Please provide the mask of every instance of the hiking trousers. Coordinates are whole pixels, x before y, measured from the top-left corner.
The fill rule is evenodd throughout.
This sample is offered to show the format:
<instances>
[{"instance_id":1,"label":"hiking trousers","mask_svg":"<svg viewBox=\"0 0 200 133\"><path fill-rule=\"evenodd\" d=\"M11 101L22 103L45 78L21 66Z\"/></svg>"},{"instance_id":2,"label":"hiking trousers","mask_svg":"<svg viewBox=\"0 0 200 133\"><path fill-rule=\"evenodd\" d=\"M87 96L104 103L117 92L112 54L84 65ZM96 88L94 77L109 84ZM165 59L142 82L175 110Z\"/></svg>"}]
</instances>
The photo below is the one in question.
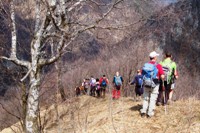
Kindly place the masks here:
<instances>
[{"instance_id":1,"label":"hiking trousers","mask_svg":"<svg viewBox=\"0 0 200 133\"><path fill-rule=\"evenodd\" d=\"M158 85L154 88L150 88L144 87L144 90L143 99L144 97L142 109L139 111L142 113L144 113L150 116L153 116L154 115L154 111L156 103L157 97L158 97L159 85Z\"/></svg>"}]
</instances>

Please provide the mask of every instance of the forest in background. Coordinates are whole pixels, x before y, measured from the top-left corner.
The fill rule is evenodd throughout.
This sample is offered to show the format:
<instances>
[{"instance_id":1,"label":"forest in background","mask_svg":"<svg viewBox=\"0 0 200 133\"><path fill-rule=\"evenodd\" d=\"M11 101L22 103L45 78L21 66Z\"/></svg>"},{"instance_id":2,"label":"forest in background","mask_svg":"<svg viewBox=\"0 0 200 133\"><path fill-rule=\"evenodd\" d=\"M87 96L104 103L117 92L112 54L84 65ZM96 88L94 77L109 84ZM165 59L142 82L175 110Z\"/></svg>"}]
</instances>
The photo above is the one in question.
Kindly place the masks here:
<instances>
[{"instance_id":1,"label":"forest in background","mask_svg":"<svg viewBox=\"0 0 200 133\"><path fill-rule=\"evenodd\" d=\"M60 61L60 65L62 77L62 83L68 99L74 97L74 90L75 86L80 85L83 79L92 75L96 77L101 77L104 73L111 80L116 71L120 71L120 73L125 79L126 96L131 96L133 89L129 88L128 83L132 78L136 70L142 66L148 59L148 54L153 50L155 50L162 54L167 50L172 52L174 59L178 65L178 72L180 76L179 80L177 82L176 94L178 99L183 99L187 97L194 96L198 97L200 93L199 89L200 85L199 80L200 52L199 37L200 27L199 23L200 19L200 2L193 0L186 1L182 0L171 4L154 1L141 1L137 0L133 1L127 0L116 9L108 15L106 19L101 22L101 26L108 26L86 31L78 36L74 42L70 47L70 52L64 54ZM1 60L1 88L0 88L2 97L1 98L2 103L10 106L8 110L14 110L21 107L11 108L13 101L18 102L16 92L20 94L21 88L20 80L27 71L22 67L18 67L14 64L5 60ZM34 28L34 22L33 18L23 5L20 0L17 4L16 20L18 29L17 34L19 38L18 43L18 57L26 60L30 60L30 56L29 54L30 48L29 44L33 37L32 33ZM42 81L40 93L41 97L41 105L49 104L55 101L54 96L57 91L57 82L54 80L57 75L57 71L53 63L42 70ZM11 42L11 37L9 24L10 22L9 18L5 17L9 11L9 8L5 1L2 6L5 7L1 11L0 23L1 23L0 31L1 41L1 55L9 55L9 50ZM94 18L101 15L105 9L84 6L75 19L79 19L84 22L90 22ZM111 24L119 24L124 26L122 27L113 28ZM49 56L50 50L46 46L47 55L43 56ZM8 126L10 122L2 124L2 127ZM1 119L3 123L7 116L6 116ZM112 2L108 0L102 1L106 3ZM16 112L16 116L20 116L19 112ZM160 60L164 57L161 56L159 60ZM30 2L30 8L32 3Z\"/></svg>"}]
</instances>

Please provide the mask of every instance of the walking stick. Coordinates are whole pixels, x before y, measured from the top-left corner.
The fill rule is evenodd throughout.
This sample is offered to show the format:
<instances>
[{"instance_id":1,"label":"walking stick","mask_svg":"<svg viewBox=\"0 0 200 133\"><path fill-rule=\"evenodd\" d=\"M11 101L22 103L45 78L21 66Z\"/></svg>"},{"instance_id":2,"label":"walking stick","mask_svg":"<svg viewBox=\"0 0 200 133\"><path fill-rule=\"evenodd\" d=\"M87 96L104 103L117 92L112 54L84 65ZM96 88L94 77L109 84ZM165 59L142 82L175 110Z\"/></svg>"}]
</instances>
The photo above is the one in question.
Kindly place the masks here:
<instances>
[{"instance_id":1,"label":"walking stick","mask_svg":"<svg viewBox=\"0 0 200 133\"><path fill-rule=\"evenodd\" d=\"M165 114L167 114L167 108L165 102L166 102L165 91L164 81L162 79L162 89L163 93L164 105Z\"/></svg>"}]
</instances>

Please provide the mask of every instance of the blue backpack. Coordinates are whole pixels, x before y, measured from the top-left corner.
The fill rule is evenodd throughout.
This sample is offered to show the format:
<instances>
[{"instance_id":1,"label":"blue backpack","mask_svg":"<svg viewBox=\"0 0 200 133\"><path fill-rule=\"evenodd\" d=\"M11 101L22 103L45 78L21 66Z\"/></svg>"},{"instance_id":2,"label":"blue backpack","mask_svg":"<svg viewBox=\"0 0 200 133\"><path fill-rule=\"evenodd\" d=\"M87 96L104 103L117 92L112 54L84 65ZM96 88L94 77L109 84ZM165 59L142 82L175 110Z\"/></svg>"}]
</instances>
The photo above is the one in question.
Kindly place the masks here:
<instances>
[{"instance_id":1,"label":"blue backpack","mask_svg":"<svg viewBox=\"0 0 200 133\"><path fill-rule=\"evenodd\" d=\"M142 75L138 75L136 78L136 86L141 87L142 87L143 83L143 76Z\"/></svg>"},{"instance_id":2,"label":"blue backpack","mask_svg":"<svg viewBox=\"0 0 200 133\"><path fill-rule=\"evenodd\" d=\"M102 84L101 82L101 86L105 87L106 85L107 87L106 79L103 79Z\"/></svg>"},{"instance_id":3,"label":"blue backpack","mask_svg":"<svg viewBox=\"0 0 200 133\"><path fill-rule=\"evenodd\" d=\"M115 85L119 86L123 85L122 84L121 76L116 76L114 77L115 79Z\"/></svg>"},{"instance_id":4,"label":"blue backpack","mask_svg":"<svg viewBox=\"0 0 200 133\"><path fill-rule=\"evenodd\" d=\"M144 86L152 88L156 87L156 85L153 80L154 79L156 79L157 78L158 70L156 66L158 64L145 63L142 69L142 73L143 77Z\"/></svg>"}]
</instances>

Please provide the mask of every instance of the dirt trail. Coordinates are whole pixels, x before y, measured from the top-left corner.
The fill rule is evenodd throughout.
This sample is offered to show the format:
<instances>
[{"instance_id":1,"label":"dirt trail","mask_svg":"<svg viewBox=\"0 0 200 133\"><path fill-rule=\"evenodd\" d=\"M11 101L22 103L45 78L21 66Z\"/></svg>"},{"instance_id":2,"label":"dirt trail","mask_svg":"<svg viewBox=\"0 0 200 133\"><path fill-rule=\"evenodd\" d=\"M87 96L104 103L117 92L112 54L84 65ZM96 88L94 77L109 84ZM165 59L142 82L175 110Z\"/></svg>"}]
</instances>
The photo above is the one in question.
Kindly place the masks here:
<instances>
[{"instance_id":1,"label":"dirt trail","mask_svg":"<svg viewBox=\"0 0 200 133\"><path fill-rule=\"evenodd\" d=\"M117 100L111 100L108 96L104 99L98 99L93 97L85 96L81 96L75 100L75 104L61 103L58 107L58 113L60 118L58 122L56 115L55 107L53 104L48 110L44 110L42 113L45 117L47 122L45 125L45 133L70 133L74 132L79 133L156 133L175 133L200 133L200 101L191 98L187 100L175 102L167 106L167 114L165 114L163 106L157 107L155 116L151 118L141 118L139 112L140 107L141 109L141 102L136 102L131 98L121 98ZM5 129L0 133L12 133L11 129Z\"/></svg>"}]
</instances>

